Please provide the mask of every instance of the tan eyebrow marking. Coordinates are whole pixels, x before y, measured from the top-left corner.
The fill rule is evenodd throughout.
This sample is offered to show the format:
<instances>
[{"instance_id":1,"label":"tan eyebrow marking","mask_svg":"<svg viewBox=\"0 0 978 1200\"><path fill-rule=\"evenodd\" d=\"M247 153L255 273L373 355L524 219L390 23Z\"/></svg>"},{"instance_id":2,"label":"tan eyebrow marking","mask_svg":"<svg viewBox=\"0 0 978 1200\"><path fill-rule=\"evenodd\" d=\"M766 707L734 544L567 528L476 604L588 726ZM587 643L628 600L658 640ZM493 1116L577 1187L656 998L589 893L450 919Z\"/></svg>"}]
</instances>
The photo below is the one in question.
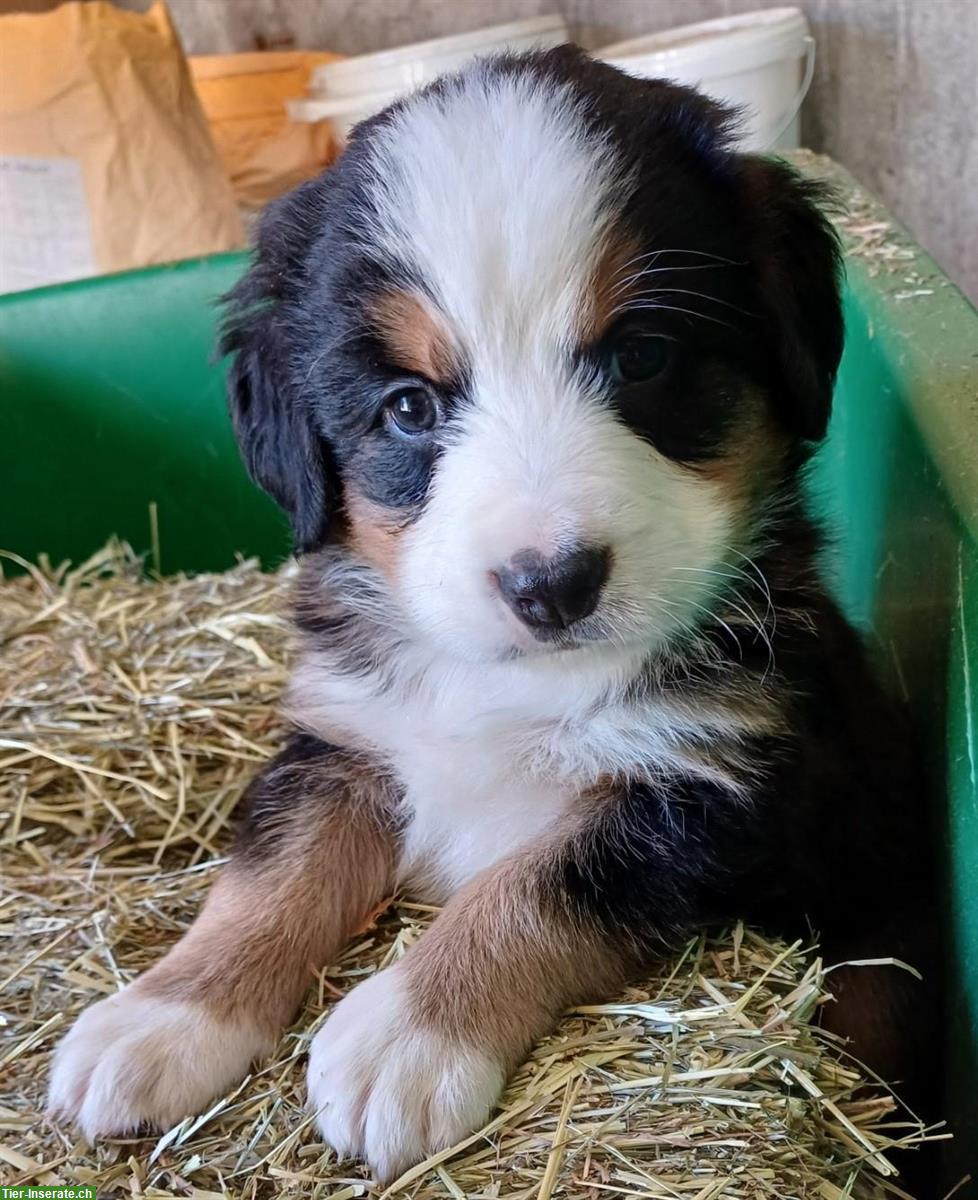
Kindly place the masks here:
<instances>
[{"instance_id":1,"label":"tan eyebrow marking","mask_svg":"<svg viewBox=\"0 0 978 1200\"><path fill-rule=\"evenodd\" d=\"M634 236L623 230L612 231L605 236L579 305L576 333L581 345L590 345L602 336L625 305L641 290L639 257L641 248Z\"/></svg>"},{"instance_id":2,"label":"tan eyebrow marking","mask_svg":"<svg viewBox=\"0 0 978 1200\"><path fill-rule=\"evenodd\" d=\"M461 371L461 355L454 337L432 302L418 292L403 290L391 290L381 295L371 303L371 315L377 334L397 364L433 382L446 384L457 378Z\"/></svg>"}]
</instances>

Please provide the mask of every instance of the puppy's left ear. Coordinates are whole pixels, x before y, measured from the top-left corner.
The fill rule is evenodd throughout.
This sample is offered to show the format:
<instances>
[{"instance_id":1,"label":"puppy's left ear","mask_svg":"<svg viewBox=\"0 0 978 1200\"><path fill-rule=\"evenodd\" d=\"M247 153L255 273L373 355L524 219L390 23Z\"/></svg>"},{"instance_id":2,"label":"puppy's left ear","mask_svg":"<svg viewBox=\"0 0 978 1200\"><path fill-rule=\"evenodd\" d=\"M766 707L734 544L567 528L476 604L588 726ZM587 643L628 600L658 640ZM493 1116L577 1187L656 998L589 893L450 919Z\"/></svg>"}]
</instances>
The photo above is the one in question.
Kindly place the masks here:
<instances>
[{"instance_id":1,"label":"puppy's left ear","mask_svg":"<svg viewBox=\"0 0 978 1200\"><path fill-rule=\"evenodd\" d=\"M841 247L837 236L823 209L834 200L831 188L805 178L783 161L746 156L741 161L743 186L749 223L753 232L751 256L764 317L770 334L765 349L773 358L773 385L780 410L789 429L807 441L816 442L824 436L830 415L833 389L843 347L844 331L840 291Z\"/></svg>"}]
</instances>

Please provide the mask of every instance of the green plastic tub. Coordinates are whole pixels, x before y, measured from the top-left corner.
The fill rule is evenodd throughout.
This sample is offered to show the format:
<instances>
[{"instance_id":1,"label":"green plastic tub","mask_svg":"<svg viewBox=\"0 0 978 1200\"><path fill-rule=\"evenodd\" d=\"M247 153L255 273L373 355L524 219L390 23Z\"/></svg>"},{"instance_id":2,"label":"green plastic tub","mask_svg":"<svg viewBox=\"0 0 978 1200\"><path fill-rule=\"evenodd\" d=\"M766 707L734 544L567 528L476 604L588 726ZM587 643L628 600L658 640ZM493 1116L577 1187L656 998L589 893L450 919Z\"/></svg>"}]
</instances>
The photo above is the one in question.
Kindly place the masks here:
<instances>
[{"instance_id":1,"label":"green plastic tub","mask_svg":"<svg viewBox=\"0 0 978 1200\"><path fill-rule=\"evenodd\" d=\"M829 439L813 470L812 493L836 540L829 565L845 608L870 637L888 681L915 706L941 799L937 814L948 870L947 914L935 914L935 939L946 929L953 991L949 1026L935 1022L934 1043L944 1042L951 1087L948 1110L958 1134L950 1178L956 1179L978 1154L978 788L978 314L919 249L837 167L807 157L803 166L836 177L852 202L844 230L850 249L846 304L848 339ZM222 370L212 360L217 316L213 302L240 276L245 256L225 255L0 298L0 546L24 557L81 560L114 533L157 556L161 571L224 569L239 555L257 555L272 566L288 552L287 532L275 507L246 480L225 413Z\"/></svg>"}]
</instances>

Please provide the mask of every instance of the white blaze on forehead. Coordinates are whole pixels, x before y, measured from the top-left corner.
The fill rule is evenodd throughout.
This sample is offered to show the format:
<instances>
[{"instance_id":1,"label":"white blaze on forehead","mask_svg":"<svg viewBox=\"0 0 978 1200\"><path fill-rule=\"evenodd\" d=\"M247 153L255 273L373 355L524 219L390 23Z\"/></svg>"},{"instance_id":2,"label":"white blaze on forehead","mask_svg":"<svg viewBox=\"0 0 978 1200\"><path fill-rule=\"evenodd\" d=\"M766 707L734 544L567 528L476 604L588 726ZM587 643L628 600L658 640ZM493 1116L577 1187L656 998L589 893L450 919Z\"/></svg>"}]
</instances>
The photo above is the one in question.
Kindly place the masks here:
<instances>
[{"instance_id":1,"label":"white blaze on forehead","mask_svg":"<svg viewBox=\"0 0 978 1200\"><path fill-rule=\"evenodd\" d=\"M467 75L441 92L413 100L375 135L375 173L371 189L379 214L376 242L397 261L408 263L420 272L471 353L476 377L487 364L480 360L500 350L544 353L565 347L578 325L576 318L605 235L627 188L610 144L586 128L578 101L568 87L525 72L500 74L491 70Z\"/></svg>"},{"instance_id":2,"label":"white blaze on forehead","mask_svg":"<svg viewBox=\"0 0 978 1200\"><path fill-rule=\"evenodd\" d=\"M490 658L534 643L493 589L492 572L525 547L549 555L578 543L610 548L613 567L596 615L622 644L654 644L688 622L702 608L699 598L731 535L731 509L721 489L669 460L627 427L607 402L599 376L576 370L572 351L594 309L595 279L607 272L608 248L627 247L619 217L635 183L609 139L594 132L571 88L529 72L500 72L490 66L446 85L441 92L412 99L373 134L371 190L378 217L369 237L374 248L423 278L467 364L470 404L461 407L431 481L423 510L403 536L398 582L408 612L431 639L460 658Z\"/></svg>"}]
</instances>

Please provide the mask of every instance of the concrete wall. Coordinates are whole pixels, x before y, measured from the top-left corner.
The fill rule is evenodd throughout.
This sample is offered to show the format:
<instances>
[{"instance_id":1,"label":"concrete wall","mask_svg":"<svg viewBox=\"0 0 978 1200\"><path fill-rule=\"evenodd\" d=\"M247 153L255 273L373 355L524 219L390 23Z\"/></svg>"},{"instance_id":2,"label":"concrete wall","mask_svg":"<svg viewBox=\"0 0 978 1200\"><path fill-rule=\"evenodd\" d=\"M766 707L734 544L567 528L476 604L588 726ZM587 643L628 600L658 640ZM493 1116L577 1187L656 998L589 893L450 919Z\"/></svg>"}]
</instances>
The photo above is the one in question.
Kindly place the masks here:
<instances>
[{"instance_id":1,"label":"concrete wall","mask_svg":"<svg viewBox=\"0 0 978 1200\"><path fill-rule=\"evenodd\" d=\"M841 161L888 205L974 301L978 302L978 0L800 0L819 44L813 90L804 110L805 141ZM592 48L634 34L776 4L779 0L168 0L189 52L204 53L293 45L357 53L518 17L561 10L581 43Z\"/></svg>"}]
</instances>

